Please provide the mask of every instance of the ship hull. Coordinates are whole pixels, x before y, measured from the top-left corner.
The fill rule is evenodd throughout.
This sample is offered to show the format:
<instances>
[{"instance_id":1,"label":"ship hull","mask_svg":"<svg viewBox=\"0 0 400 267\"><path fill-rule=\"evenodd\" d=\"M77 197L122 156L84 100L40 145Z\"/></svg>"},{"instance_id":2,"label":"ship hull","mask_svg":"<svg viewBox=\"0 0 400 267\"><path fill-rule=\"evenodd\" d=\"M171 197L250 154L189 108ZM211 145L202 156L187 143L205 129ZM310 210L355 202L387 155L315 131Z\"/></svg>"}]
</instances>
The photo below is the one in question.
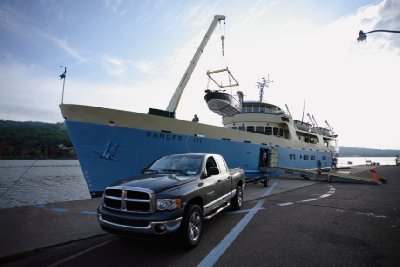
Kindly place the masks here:
<instances>
[{"instance_id":1,"label":"ship hull","mask_svg":"<svg viewBox=\"0 0 400 267\"><path fill-rule=\"evenodd\" d=\"M267 136L219 127L145 114L90 107L69 105L62 105L61 109L64 117L68 132L77 155L90 192L92 196L100 196L105 188L115 182L139 175L143 169L156 159L162 156L175 153L197 152L222 154L230 168L239 167L244 169L247 178L263 175L260 169L260 151L274 152L275 159L270 158L268 164L270 176L282 175L282 168L311 169L317 168L317 160L321 160L323 168L331 167L332 151L319 149L306 151L303 146L285 146L284 140L272 137L268 140ZM307 154L307 161L303 158Z\"/></svg>"}]
</instances>

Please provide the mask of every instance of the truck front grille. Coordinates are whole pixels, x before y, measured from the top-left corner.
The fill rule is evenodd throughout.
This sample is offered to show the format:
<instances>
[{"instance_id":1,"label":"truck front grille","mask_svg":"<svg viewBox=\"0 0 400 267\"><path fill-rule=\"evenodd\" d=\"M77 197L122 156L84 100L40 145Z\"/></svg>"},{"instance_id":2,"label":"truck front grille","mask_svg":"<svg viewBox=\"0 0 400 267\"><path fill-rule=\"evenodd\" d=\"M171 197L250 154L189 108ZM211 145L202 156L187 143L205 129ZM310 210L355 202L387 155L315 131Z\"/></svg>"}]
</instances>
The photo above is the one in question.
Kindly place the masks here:
<instances>
[{"instance_id":1,"label":"truck front grille","mask_svg":"<svg viewBox=\"0 0 400 267\"><path fill-rule=\"evenodd\" d=\"M143 188L123 187L110 187L105 190L103 197L104 206L107 208L120 211L135 213L153 213L155 210L155 199L154 194L151 190Z\"/></svg>"}]
</instances>

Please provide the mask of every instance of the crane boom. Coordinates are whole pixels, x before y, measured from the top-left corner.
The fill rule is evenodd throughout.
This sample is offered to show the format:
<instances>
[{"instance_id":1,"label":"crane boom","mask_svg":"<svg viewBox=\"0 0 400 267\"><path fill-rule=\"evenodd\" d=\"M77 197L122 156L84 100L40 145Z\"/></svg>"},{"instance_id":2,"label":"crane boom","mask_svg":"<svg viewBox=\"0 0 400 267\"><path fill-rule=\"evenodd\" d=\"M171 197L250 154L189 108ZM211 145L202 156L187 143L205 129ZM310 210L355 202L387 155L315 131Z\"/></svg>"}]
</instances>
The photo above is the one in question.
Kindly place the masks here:
<instances>
[{"instance_id":1,"label":"crane boom","mask_svg":"<svg viewBox=\"0 0 400 267\"><path fill-rule=\"evenodd\" d=\"M202 54L204 49L217 25L221 20L225 20L225 15L215 15L213 20L206 33L201 43L189 64L179 84L176 89L174 94L171 99L166 110L170 112L175 112L179 103L181 97L184 89L186 86Z\"/></svg>"}]
</instances>

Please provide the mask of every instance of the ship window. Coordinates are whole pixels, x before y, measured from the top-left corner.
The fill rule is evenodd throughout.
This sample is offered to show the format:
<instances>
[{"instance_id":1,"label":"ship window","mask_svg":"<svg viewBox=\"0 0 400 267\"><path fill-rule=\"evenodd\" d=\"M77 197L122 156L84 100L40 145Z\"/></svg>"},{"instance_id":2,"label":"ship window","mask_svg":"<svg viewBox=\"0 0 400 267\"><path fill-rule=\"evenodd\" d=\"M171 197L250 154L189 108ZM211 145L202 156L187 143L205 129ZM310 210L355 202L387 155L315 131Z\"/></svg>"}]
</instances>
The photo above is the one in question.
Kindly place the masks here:
<instances>
[{"instance_id":1,"label":"ship window","mask_svg":"<svg viewBox=\"0 0 400 267\"><path fill-rule=\"evenodd\" d=\"M300 159L302 159L302 155L300 155Z\"/></svg>"},{"instance_id":2,"label":"ship window","mask_svg":"<svg viewBox=\"0 0 400 267\"><path fill-rule=\"evenodd\" d=\"M315 155L312 155L311 158L311 160L315 160Z\"/></svg>"},{"instance_id":3,"label":"ship window","mask_svg":"<svg viewBox=\"0 0 400 267\"><path fill-rule=\"evenodd\" d=\"M309 156L308 155L304 155L304 160L308 160L309 158Z\"/></svg>"},{"instance_id":4,"label":"ship window","mask_svg":"<svg viewBox=\"0 0 400 267\"><path fill-rule=\"evenodd\" d=\"M296 158L295 154L290 154L290 160L295 160Z\"/></svg>"},{"instance_id":5,"label":"ship window","mask_svg":"<svg viewBox=\"0 0 400 267\"><path fill-rule=\"evenodd\" d=\"M260 112L265 113L265 107L263 106L260 107Z\"/></svg>"},{"instance_id":6,"label":"ship window","mask_svg":"<svg viewBox=\"0 0 400 267\"><path fill-rule=\"evenodd\" d=\"M231 128L237 130L237 127L235 126Z\"/></svg>"},{"instance_id":7,"label":"ship window","mask_svg":"<svg viewBox=\"0 0 400 267\"><path fill-rule=\"evenodd\" d=\"M247 126L247 131L250 132L254 132L255 128L254 130L254 126Z\"/></svg>"},{"instance_id":8,"label":"ship window","mask_svg":"<svg viewBox=\"0 0 400 267\"><path fill-rule=\"evenodd\" d=\"M322 156L324 157L321 159L326 160L326 156Z\"/></svg>"},{"instance_id":9,"label":"ship window","mask_svg":"<svg viewBox=\"0 0 400 267\"><path fill-rule=\"evenodd\" d=\"M264 128L263 126L257 126L256 128L256 132L259 133L265 133Z\"/></svg>"},{"instance_id":10,"label":"ship window","mask_svg":"<svg viewBox=\"0 0 400 267\"><path fill-rule=\"evenodd\" d=\"M283 137L284 136L284 132L283 128L279 128L279 136Z\"/></svg>"},{"instance_id":11,"label":"ship window","mask_svg":"<svg viewBox=\"0 0 400 267\"><path fill-rule=\"evenodd\" d=\"M270 127L265 127L265 131L266 135L271 135L272 133L272 128Z\"/></svg>"},{"instance_id":12,"label":"ship window","mask_svg":"<svg viewBox=\"0 0 400 267\"><path fill-rule=\"evenodd\" d=\"M238 129L239 130L240 130L244 131L245 129L244 124L243 126L239 126Z\"/></svg>"},{"instance_id":13,"label":"ship window","mask_svg":"<svg viewBox=\"0 0 400 267\"><path fill-rule=\"evenodd\" d=\"M277 127L273 127L273 135L278 136L279 129Z\"/></svg>"}]
</instances>

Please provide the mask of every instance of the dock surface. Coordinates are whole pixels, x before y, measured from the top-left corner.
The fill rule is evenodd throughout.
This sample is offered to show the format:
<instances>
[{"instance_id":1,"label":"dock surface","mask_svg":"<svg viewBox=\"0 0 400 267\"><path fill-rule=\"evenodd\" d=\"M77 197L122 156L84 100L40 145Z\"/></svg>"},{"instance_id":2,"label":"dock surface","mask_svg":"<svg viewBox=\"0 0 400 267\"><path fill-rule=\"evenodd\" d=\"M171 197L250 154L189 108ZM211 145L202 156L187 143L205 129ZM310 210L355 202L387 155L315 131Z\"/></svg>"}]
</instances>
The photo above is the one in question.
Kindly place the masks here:
<instances>
[{"instance_id":1,"label":"dock surface","mask_svg":"<svg viewBox=\"0 0 400 267\"><path fill-rule=\"evenodd\" d=\"M87 239L92 237L108 235L99 227L96 216L96 209L102 199L81 200L64 202L42 205L0 209L0 263L8 263L33 253L38 250L68 243L74 241ZM397 240L400 248L400 193L400 167L394 166L381 166L375 168L378 175L387 178L387 184L378 185L352 184L349 199L354 193L354 201L348 201L344 204L344 199L326 198L322 199L333 207L337 201L341 205L346 205L353 209L366 214L365 216L385 216L393 219L392 229L396 234L390 238ZM268 196L264 195L266 188L260 183L248 184L244 191L245 198L244 202L248 205L260 199L275 201L282 207L286 205L301 204L313 199L302 199L297 201L278 203L279 195L291 193L295 194L303 189L322 183L334 186L338 184L345 189L347 183L331 182L311 180L290 177L270 178L269 185L275 185ZM371 166L355 166L348 170L352 175L369 179ZM362 193L368 201L360 202L357 198ZM372 232L380 229L371 229Z\"/></svg>"}]
</instances>

